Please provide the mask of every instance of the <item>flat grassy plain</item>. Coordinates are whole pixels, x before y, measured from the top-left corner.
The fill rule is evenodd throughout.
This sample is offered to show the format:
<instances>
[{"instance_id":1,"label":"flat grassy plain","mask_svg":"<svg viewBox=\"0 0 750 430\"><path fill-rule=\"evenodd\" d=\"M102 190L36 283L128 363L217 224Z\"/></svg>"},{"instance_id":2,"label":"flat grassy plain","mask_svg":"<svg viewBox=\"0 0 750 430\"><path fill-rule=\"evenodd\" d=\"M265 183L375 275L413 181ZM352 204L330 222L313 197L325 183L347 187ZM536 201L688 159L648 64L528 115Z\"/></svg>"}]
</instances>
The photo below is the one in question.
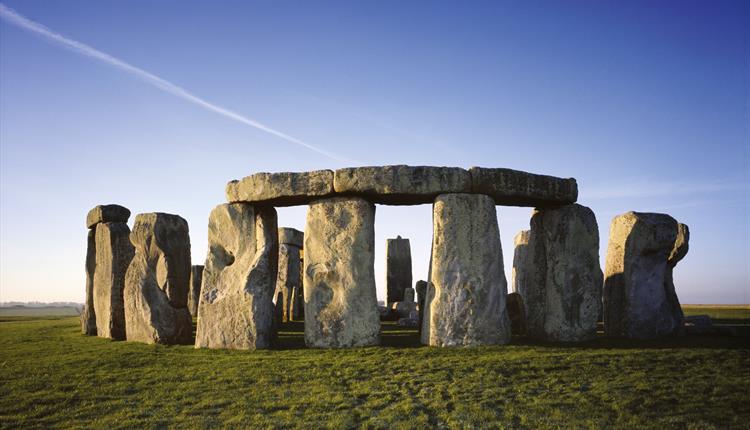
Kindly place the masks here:
<instances>
[{"instance_id":1,"label":"flat grassy plain","mask_svg":"<svg viewBox=\"0 0 750 430\"><path fill-rule=\"evenodd\" d=\"M382 347L341 350L305 350L300 322L284 324L275 349L251 352L219 350L197 350L189 346L154 346L81 336L77 317L38 318L0 317L0 428L503 428L750 428L750 336L692 336L649 342L601 339L577 346L532 343L516 337L509 346L468 349L439 349L418 346L417 332L383 322Z\"/></svg>"}]
</instances>

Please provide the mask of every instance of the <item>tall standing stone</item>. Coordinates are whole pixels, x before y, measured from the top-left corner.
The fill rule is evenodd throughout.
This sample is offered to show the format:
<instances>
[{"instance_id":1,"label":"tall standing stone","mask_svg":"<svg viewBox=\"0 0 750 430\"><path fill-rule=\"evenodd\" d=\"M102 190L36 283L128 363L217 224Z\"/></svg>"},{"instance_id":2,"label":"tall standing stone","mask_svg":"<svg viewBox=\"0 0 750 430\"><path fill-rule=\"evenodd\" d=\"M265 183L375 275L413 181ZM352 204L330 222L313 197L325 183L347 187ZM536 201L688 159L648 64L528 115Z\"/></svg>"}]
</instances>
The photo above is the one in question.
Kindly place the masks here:
<instances>
[{"instance_id":1,"label":"tall standing stone","mask_svg":"<svg viewBox=\"0 0 750 430\"><path fill-rule=\"evenodd\" d=\"M96 252L95 229L90 229L88 233L86 259L85 269L86 275L86 300L81 314L82 334L93 336L97 335L96 319L94 305L94 275L96 264Z\"/></svg>"},{"instance_id":2,"label":"tall standing stone","mask_svg":"<svg viewBox=\"0 0 750 430\"><path fill-rule=\"evenodd\" d=\"M281 294L281 302L276 304L281 306L281 321L284 322L293 320L293 296L295 290L301 288L302 283L300 266L301 264L301 258L300 254L304 239L303 233L297 230L290 228L279 228L279 241L278 276L276 286L276 292Z\"/></svg>"},{"instance_id":3,"label":"tall standing stone","mask_svg":"<svg viewBox=\"0 0 750 430\"><path fill-rule=\"evenodd\" d=\"M190 290L188 298L188 307L192 317L197 317L200 298L200 294L204 267L203 265L194 265L191 267L190 286Z\"/></svg>"},{"instance_id":4,"label":"tall standing stone","mask_svg":"<svg viewBox=\"0 0 750 430\"><path fill-rule=\"evenodd\" d=\"M305 341L308 346L328 348L378 345L380 324L377 303L374 270L374 224L375 208L373 204L360 198L330 198L312 202L309 206L306 220L304 250Z\"/></svg>"},{"instance_id":5,"label":"tall standing stone","mask_svg":"<svg viewBox=\"0 0 750 430\"><path fill-rule=\"evenodd\" d=\"M530 337L542 340L562 342L575 342L593 339L596 335L597 322L601 307L602 274L599 263L599 241L598 228L594 213L589 208L576 204L556 208L536 209L532 217L530 233L523 232L516 237L516 252L514 258L514 280L516 291L521 294L527 316L527 330Z\"/></svg>"},{"instance_id":6,"label":"tall standing stone","mask_svg":"<svg viewBox=\"0 0 750 430\"><path fill-rule=\"evenodd\" d=\"M187 305L191 267L188 223L180 216L162 213L145 213L136 216L130 239L135 249L135 254L126 273L125 288L125 312L127 340L149 343L174 344L185 344L190 343L192 332L192 321Z\"/></svg>"},{"instance_id":7,"label":"tall standing stone","mask_svg":"<svg viewBox=\"0 0 750 430\"><path fill-rule=\"evenodd\" d=\"M420 280L416 282L414 289L416 293L417 298L418 316L418 326L421 333L425 304L425 300L427 293L428 284L425 280Z\"/></svg>"},{"instance_id":8,"label":"tall standing stone","mask_svg":"<svg viewBox=\"0 0 750 430\"><path fill-rule=\"evenodd\" d=\"M129 238L130 230L125 222L104 222L96 225L96 265L94 279L93 297L96 320L97 332L99 336L119 340L124 340L126 336L126 327L124 298L125 278L126 272L134 254L134 250Z\"/></svg>"},{"instance_id":9,"label":"tall standing stone","mask_svg":"<svg viewBox=\"0 0 750 430\"><path fill-rule=\"evenodd\" d=\"M511 333L505 302L507 285L503 269L502 251L494 201L489 196L469 194L445 194L437 197L433 207L433 237L430 275L431 279L422 329L422 342L434 346L473 346L509 343Z\"/></svg>"},{"instance_id":10,"label":"tall standing stone","mask_svg":"<svg viewBox=\"0 0 750 430\"><path fill-rule=\"evenodd\" d=\"M273 296L276 284L278 265L278 245L277 216L274 208L243 203L221 204L211 212L209 220L209 252L206 260L199 312L195 347L200 348L219 348L252 350L269 347L273 336L274 318Z\"/></svg>"},{"instance_id":11,"label":"tall standing stone","mask_svg":"<svg viewBox=\"0 0 750 430\"><path fill-rule=\"evenodd\" d=\"M391 303L404 301L404 290L411 287L412 279L412 265L409 239L404 239L399 236L394 239L387 239L386 254L387 278L386 276L387 292L387 304L389 307Z\"/></svg>"},{"instance_id":12,"label":"tall standing stone","mask_svg":"<svg viewBox=\"0 0 750 430\"><path fill-rule=\"evenodd\" d=\"M673 284L672 271L677 262L686 254L689 237L687 226L680 226L670 215L651 213L629 212L614 218L611 224L606 260L604 291L604 319L605 333L609 336L648 339L677 333L682 329L683 317Z\"/></svg>"}]
</instances>

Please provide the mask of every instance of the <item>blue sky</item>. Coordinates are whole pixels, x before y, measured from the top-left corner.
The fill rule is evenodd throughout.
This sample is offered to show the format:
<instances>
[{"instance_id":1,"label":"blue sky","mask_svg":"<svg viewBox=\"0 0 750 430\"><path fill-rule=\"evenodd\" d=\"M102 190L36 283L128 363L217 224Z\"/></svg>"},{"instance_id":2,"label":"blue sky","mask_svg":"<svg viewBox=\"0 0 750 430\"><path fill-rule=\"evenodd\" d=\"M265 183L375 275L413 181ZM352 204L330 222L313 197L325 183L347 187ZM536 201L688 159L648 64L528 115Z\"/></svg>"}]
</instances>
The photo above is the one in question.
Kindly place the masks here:
<instances>
[{"instance_id":1,"label":"blue sky","mask_svg":"<svg viewBox=\"0 0 750 430\"><path fill-rule=\"evenodd\" d=\"M5 20L0 21L0 300L84 300L85 213L98 203L121 203L134 213L160 211L180 214L189 221L194 265L205 260L208 213L223 201L226 181L260 171L296 171L362 165L399 164L505 167L579 179L579 203L593 208L599 221L602 263L612 217L629 210L668 213L691 227L690 252L674 272L677 291L683 303L750 303L750 2L610 2L606 1L558 2L176 2L25 1L2 1L9 9L58 33L164 79L207 101L335 155L328 157L175 96L126 71L71 50ZM379 298L384 298L385 240L399 234L412 240L414 279L426 279L431 237L431 207L378 207L376 217L376 268ZM509 284L515 233L528 227L530 208L497 208ZM303 228L305 207L279 209L279 225Z\"/></svg>"}]
</instances>

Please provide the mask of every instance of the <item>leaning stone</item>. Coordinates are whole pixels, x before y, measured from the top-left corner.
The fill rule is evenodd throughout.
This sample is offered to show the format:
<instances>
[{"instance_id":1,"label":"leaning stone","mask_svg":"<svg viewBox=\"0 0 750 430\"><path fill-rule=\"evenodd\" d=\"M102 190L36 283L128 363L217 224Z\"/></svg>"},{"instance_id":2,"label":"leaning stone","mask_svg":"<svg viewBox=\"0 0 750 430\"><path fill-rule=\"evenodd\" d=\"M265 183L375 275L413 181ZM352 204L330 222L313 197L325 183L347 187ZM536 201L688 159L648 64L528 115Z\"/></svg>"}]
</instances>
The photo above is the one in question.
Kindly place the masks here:
<instances>
[{"instance_id":1,"label":"leaning stone","mask_svg":"<svg viewBox=\"0 0 750 430\"><path fill-rule=\"evenodd\" d=\"M94 279L96 263L96 252L95 229L89 229L88 234L86 261L85 267L86 279L86 301L82 310L81 317L82 333L86 335L95 336L97 335L96 319L94 305Z\"/></svg>"},{"instance_id":2,"label":"leaning stone","mask_svg":"<svg viewBox=\"0 0 750 430\"><path fill-rule=\"evenodd\" d=\"M287 228L283 227L278 229L279 241L279 245L285 245L283 244L294 246L301 249L303 248L304 237L304 233L298 230L291 228Z\"/></svg>"},{"instance_id":3,"label":"leaning stone","mask_svg":"<svg viewBox=\"0 0 750 430\"><path fill-rule=\"evenodd\" d=\"M492 196L496 204L501 205L541 207L559 206L573 203L577 200L578 192L576 180L572 178L567 179L543 175L534 174L505 168L489 168L473 167L469 169L471 176L471 192Z\"/></svg>"},{"instance_id":4,"label":"leaning stone","mask_svg":"<svg viewBox=\"0 0 750 430\"><path fill-rule=\"evenodd\" d=\"M394 239L387 239L386 254L386 274L387 304L404 301L404 290L411 287L412 279L412 271L410 247L409 239L404 239L399 236Z\"/></svg>"},{"instance_id":5,"label":"leaning stone","mask_svg":"<svg viewBox=\"0 0 750 430\"><path fill-rule=\"evenodd\" d=\"M241 180L235 180L228 183L226 189L226 195L229 203L241 202L257 204L261 203L276 206L288 206L308 204L312 200L332 195L333 191L334 172L330 170L320 170L308 172L257 173L246 177Z\"/></svg>"},{"instance_id":6,"label":"leaning stone","mask_svg":"<svg viewBox=\"0 0 750 430\"><path fill-rule=\"evenodd\" d=\"M469 173L464 169L451 167L414 166L398 165L387 166L347 168L336 170L334 178L334 188L336 193L361 196L374 203L401 205L412 205L430 203L440 194L458 192L470 192L471 186L471 179Z\"/></svg>"},{"instance_id":7,"label":"leaning stone","mask_svg":"<svg viewBox=\"0 0 750 430\"><path fill-rule=\"evenodd\" d=\"M96 224L108 222L120 222L124 223L127 222L130 215L130 210L122 206L114 204L108 205L99 205L90 210L87 215L86 224L89 229L94 228Z\"/></svg>"},{"instance_id":8,"label":"leaning stone","mask_svg":"<svg viewBox=\"0 0 750 430\"><path fill-rule=\"evenodd\" d=\"M359 198L333 198L314 201L308 208L305 230L304 283L305 305L305 342L310 347L330 348L375 345L379 343L379 318L374 271L374 224L375 208L373 204Z\"/></svg>"},{"instance_id":9,"label":"leaning stone","mask_svg":"<svg viewBox=\"0 0 750 430\"><path fill-rule=\"evenodd\" d=\"M194 265L191 267L190 288L188 299L188 307L192 317L197 317L200 298L201 285L204 266L202 265Z\"/></svg>"},{"instance_id":10,"label":"leaning stone","mask_svg":"<svg viewBox=\"0 0 750 430\"><path fill-rule=\"evenodd\" d=\"M242 203L220 204L210 213L208 238L209 250L205 265L195 344L196 348L219 348L251 350L270 347L273 335L274 317L273 297L276 285L279 255L276 210L271 207L260 207Z\"/></svg>"},{"instance_id":11,"label":"leaning stone","mask_svg":"<svg viewBox=\"0 0 750 430\"><path fill-rule=\"evenodd\" d=\"M191 265L190 260L190 242L187 222L180 216L162 213L145 213L136 216L130 239L135 248L135 254L126 273L124 298L127 340L149 343L174 344L189 344L192 336L192 321L187 305Z\"/></svg>"},{"instance_id":12,"label":"leaning stone","mask_svg":"<svg viewBox=\"0 0 750 430\"><path fill-rule=\"evenodd\" d=\"M522 297L519 293L513 292L506 295L506 307L509 317L511 325L511 331L513 335L522 335L526 334L526 319L524 306Z\"/></svg>"},{"instance_id":13,"label":"leaning stone","mask_svg":"<svg viewBox=\"0 0 750 430\"><path fill-rule=\"evenodd\" d=\"M300 249L301 248L283 243L279 245L278 270L278 274L276 286L277 301L278 299L278 294L281 294L281 299L276 303L281 305L281 321L286 322L293 319L292 310L292 297L293 291L301 286L300 272L300 266L301 262L300 255Z\"/></svg>"},{"instance_id":14,"label":"leaning stone","mask_svg":"<svg viewBox=\"0 0 750 430\"><path fill-rule=\"evenodd\" d=\"M94 274L93 297L97 331L98 336L123 341L126 337L126 326L124 296L125 280L126 273L134 254L134 250L129 238L130 230L125 222L105 222L96 225L96 266Z\"/></svg>"},{"instance_id":15,"label":"leaning stone","mask_svg":"<svg viewBox=\"0 0 750 430\"><path fill-rule=\"evenodd\" d=\"M431 278L422 328L422 342L434 346L473 346L509 343L511 334L505 301L507 290L497 218L494 202L489 196L470 194L444 194L436 199L433 208L433 236L430 274Z\"/></svg>"},{"instance_id":16,"label":"leaning stone","mask_svg":"<svg viewBox=\"0 0 750 430\"><path fill-rule=\"evenodd\" d=\"M687 250L687 228L682 229L671 216L663 214L628 212L613 219L610 228L610 236L606 259L606 270L604 288L604 321L605 333L609 336L648 339L679 333L682 329L683 321L682 313L672 281L672 269Z\"/></svg>"}]
</instances>

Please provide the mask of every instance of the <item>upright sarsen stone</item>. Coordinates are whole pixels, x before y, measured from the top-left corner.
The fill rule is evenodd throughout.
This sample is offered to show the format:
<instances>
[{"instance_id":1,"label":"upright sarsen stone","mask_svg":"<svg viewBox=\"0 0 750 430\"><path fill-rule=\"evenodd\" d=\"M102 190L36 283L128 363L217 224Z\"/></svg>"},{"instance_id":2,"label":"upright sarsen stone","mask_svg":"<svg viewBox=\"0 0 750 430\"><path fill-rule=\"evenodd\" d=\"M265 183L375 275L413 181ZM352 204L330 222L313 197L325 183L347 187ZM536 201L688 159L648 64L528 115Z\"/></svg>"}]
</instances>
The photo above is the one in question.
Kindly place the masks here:
<instances>
[{"instance_id":1,"label":"upright sarsen stone","mask_svg":"<svg viewBox=\"0 0 750 430\"><path fill-rule=\"evenodd\" d=\"M546 257L543 251L543 246L539 244L541 235L532 235L530 230L525 230L518 233L514 239L515 247L512 274L513 291L520 295L524 310L526 332L531 338L545 339L544 326L546 314L546 293L545 289L546 277Z\"/></svg>"},{"instance_id":2,"label":"upright sarsen stone","mask_svg":"<svg viewBox=\"0 0 750 430\"><path fill-rule=\"evenodd\" d=\"M507 288L503 267L502 251L494 201L489 196L469 194L445 194L437 197L433 207L433 235L429 290L422 330L422 342L434 346L473 346L509 343L511 331L505 303Z\"/></svg>"},{"instance_id":3,"label":"upright sarsen stone","mask_svg":"<svg viewBox=\"0 0 750 430\"><path fill-rule=\"evenodd\" d=\"M628 212L613 219L610 228L610 237L607 251L604 290L604 319L605 333L609 336L649 339L677 333L682 329L683 317L672 280L672 271L677 262L686 254L689 237L687 226L681 227L670 215L651 213Z\"/></svg>"},{"instance_id":4,"label":"upright sarsen stone","mask_svg":"<svg viewBox=\"0 0 750 430\"><path fill-rule=\"evenodd\" d=\"M387 299L386 303L389 307L391 303L404 301L404 290L411 287L412 279L412 266L409 239L404 239L399 236L394 239L387 239L386 254L386 275Z\"/></svg>"},{"instance_id":5,"label":"upright sarsen stone","mask_svg":"<svg viewBox=\"0 0 750 430\"><path fill-rule=\"evenodd\" d=\"M134 254L134 249L130 242L130 230L125 222L105 222L96 225L96 265L94 274L93 299L97 331L98 336L119 340L124 340L126 336L126 328L124 299L125 275Z\"/></svg>"},{"instance_id":6,"label":"upright sarsen stone","mask_svg":"<svg viewBox=\"0 0 750 430\"><path fill-rule=\"evenodd\" d=\"M274 308L273 299L277 275L278 249L277 216L273 207L261 207L243 203L221 204L210 213L208 239L209 251L205 264L195 344L196 348L219 348L251 350L270 347L273 331Z\"/></svg>"},{"instance_id":7,"label":"upright sarsen stone","mask_svg":"<svg viewBox=\"0 0 750 430\"><path fill-rule=\"evenodd\" d=\"M308 209L305 231L304 253L305 341L309 347L331 348L375 345L379 343L379 332L380 326L374 272L374 224L375 208L373 204L359 198L331 198L312 202Z\"/></svg>"},{"instance_id":8,"label":"upright sarsen stone","mask_svg":"<svg viewBox=\"0 0 750 430\"><path fill-rule=\"evenodd\" d=\"M282 322L293 320L292 309L292 302L295 289L301 288L300 269L301 260L300 257L300 248L290 244L280 243L279 248L279 256L278 258L279 266L276 288L277 293L281 293L281 304Z\"/></svg>"},{"instance_id":9,"label":"upright sarsen stone","mask_svg":"<svg viewBox=\"0 0 750 430\"><path fill-rule=\"evenodd\" d=\"M86 259L85 269L86 277L86 300L81 314L82 334L93 336L97 335L96 319L94 305L94 279L96 263L96 252L95 229L90 229L88 233Z\"/></svg>"},{"instance_id":10,"label":"upright sarsen stone","mask_svg":"<svg viewBox=\"0 0 750 430\"><path fill-rule=\"evenodd\" d=\"M185 344L190 343L192 332L192 321L187 305L191 265L190 260L190 247L188 223L180 216L162 213L145 213L136 216L130 239L136 251L126 274L124 299L127 340L149 343L176 344Z\"/></svg>"},{"instance_id":11,"label":"upright sarsen stone","mask_svg":"<svg viewBox=\"0 0 750 430\"><path fill-rule=\"evenodd\" d=\"M200 298L200 294L202 282L202 278L204 267L203 265L194 265L191 267L190 288L188 299L188 307L192 317L197 317Z\"/></svg>"}]
</instances>

